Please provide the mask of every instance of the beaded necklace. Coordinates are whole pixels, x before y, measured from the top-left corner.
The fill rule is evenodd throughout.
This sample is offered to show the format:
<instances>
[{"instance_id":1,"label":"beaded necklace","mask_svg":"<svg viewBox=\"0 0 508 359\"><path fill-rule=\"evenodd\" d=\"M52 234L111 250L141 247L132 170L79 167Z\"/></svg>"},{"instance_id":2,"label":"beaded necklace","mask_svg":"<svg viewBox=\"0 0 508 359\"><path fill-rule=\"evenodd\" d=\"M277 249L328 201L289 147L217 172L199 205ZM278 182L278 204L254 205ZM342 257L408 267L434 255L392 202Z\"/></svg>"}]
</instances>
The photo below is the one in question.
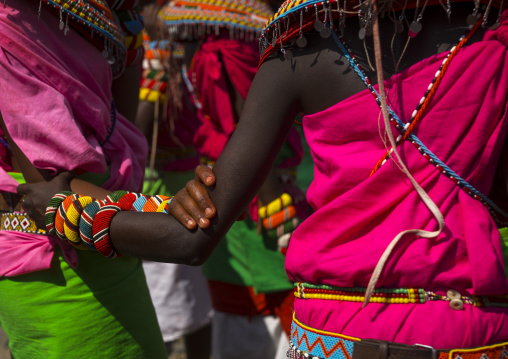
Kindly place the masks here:
<instances>
[{"instance_id":1,"label":"beaded necklace","mask_svg":"<svg viewBox=\"0 0 508 359\"><path fill-rule=\"evenodd\" d=\"M163 7L159 13L159 17L167 27L170 35L173 39L180 40L194 41L214 31L217 36L221 29L225 28L229 29L231 37L252 41L256 39L267 20L273 13L265 2L256 0L174 0Z\"/></svg>"},{"instance_id":2,"label":"beaded necklace","mask_svg":"<svg viewBox=\"0 0 508 359\"><path fill-rule=\"evenodd\" d=\"M70 25L78 31L84 36L101 51L103 56L107 58L113 69L115 75L121 72L125 64L127 50L125 44L125 39L121 27L113 15L107 3L103 0L39 0L39 7L38 12L40 17L42 4L46 5L51 11L55 12L59 15L60 21L59 26L66 36L69 30L69 20L71 20Z\"/></svg>"},{"instance_id":3,"label":"beaded necklace","mask_svg":"<svg viewBox=\"0 0 508 359\"><path fill-rule=\"evenodd\" d=\"M446 295L442 295L420 288L376 288L368 302L387 304L423 304L429 301L444 301L449 302L450 308L458 310L462 309L463 304L468 304L477 307L508 307L508 295L492 296L462 296L457 291L449 290ZM303 299L312 299L331 300L353 302L364 302L366 287L339 287L322 284L315 284L296 282L294 285L295 289L294 294L296 298Z\"/></svg>"},{"instance_id":4,"label":"beaded necklace","mask_svg":"<svg viewBox=\"0 0 508 359\"><path fill-rule=\"evenodd\" d=\"M394 111L389 108L390 122L400 131L406 129L407 137L422 155L425 158L441 172L449 178L470 196L479 201L486 207L497 224L501 226L508 226L508 221L500 219L498 215L508 219L508 213L499 208L495 203L463 179L430 151L412 132L408 131L410 123L406 124L402 122ZM335 32L332 32L332 36L350 63L354 70L362 80L375 98L379 106L381 106L380 97L361 68L357 63L352 52L347 46L343 38L338 36ZM477 23L461 41L470 38L472 32L476 30L483 19L480 18ZM434 85L435 79L434 79L430 86ZM457 46L455 46L450 53L450 55ZM421 112L422 106L419 109Z\"/></svg>"},{"instance_id":5,"label":"beaded necklace","mask_svg":"<svg viewBox=\"0 0 508 359\"><path fill-rule=\"evenodd\" d=\"M372 36L372 11L371 0L311 0L286 0L279 9L266 24L261 34L259 45L261 59L260 64L278 49L289 59L292 55L291 48L295 46L302 48L306 46L305 33L313 28L325 39L331 35L334 20L338 19L340 32L345 28L345 17L357 16L363 25L358 34L359 38L363 40L366 36ZM403 2L396 2L392 0L379 0L380 12L389 11L402 11L398 19L394 23L397 29L396 33L401 33L404 29L402 23L405 18L405 11L419 8L420 0L410 0ZM426 0L420 12L416 11L414 19L411 23L407 32L409 38L415 37L422 29L421 22L424 10L428 6L436 6L441 4L441 0ZM488 4L488 8L495 7L499 9L499 15L502 11L504 0L477 0ZM499 16L491 28L493 30L499 26ZM468 17L467 23L478 17L475 12L473 17ZM446 10L449 16L451 13L450 3L447 2L448 6ZM486 26L486 20L488 16L484 16L482 26Z\"/></svg>"}]
</instances>

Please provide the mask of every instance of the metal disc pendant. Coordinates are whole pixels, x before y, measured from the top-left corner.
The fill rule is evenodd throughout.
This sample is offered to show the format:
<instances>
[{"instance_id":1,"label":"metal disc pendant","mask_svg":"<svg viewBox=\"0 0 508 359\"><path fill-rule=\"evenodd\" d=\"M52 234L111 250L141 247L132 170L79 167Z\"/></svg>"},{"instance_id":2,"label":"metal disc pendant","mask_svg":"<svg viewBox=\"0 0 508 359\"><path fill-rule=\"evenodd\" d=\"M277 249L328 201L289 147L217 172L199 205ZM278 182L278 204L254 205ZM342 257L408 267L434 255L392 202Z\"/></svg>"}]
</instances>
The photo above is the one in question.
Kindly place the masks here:
<instances>
[{"instance_id":1,"label":"metal disc pendant","mask_svg":"<svg viewBox=\"0 0 508 359\"><path fill-rule=\"evenodd\" d=\"M285 50L284 56L285 60L291 60L293 56L293 52L289 49Z\"/></svg>"},{"instance_id":2,"label":"metal disc pendant","mask_svg":"<svg viewBox=\"0 0 508 359\"><path fill-rule=\"evenodd\" d=\"M366 35L366 31L365 28L361 28L359 31L358 35L360 39L360 40L364 40Z\"/></svg>"},{"instance_id":3,"label":"metal disc pendant","mask_svg":"<svg viewBox=\"0 0 508 359\"><path fill-rule=\"evenodd\" d=\"M466 19L466 23L471 26L475 25L478 19L476 15L471 14L469 15L468 15Z\"/></svg>"},{"instance_id":4,"label":"metal disc pendant","mask_svg":"<svg viewBox=\"0 0 508 359\"><path fill-rule=\"evenodd\" d=\"M109 57L109 53L105 48L102 52L102 56L105 58L108 58Z\"/></svg>"},{"instance_id":5,"label":"metal disc pendant","mask_svg":"<svg viewBox=\"0 0 508 359\"><path fill-rule=\"evenodd\" d=\"M495 30L500 27L500 22L498 21L496 21L496 23L490 27L490 30Z\"/></svg>"},{"instance_id":6,"label":"metal disc pendant","mask_svg":"<svg viewBox=\"0 0 508 359\"><path fill-rule=\"evenodd\" d=\"M320 32L324 27L324 26L323 22L319 21L317 21L314 23L314 27L316 31Z\"/></svg>"},{"instance_id":7,"label":"metal disc pendant","mask_svg":"<svg viewBox=\"0 0 508 359\"><path fill-rule=\"evenodd\" d=\"M110 56L108 59L108 63L112 65L113 64L115 63L116 59L114 56Z\"/></svg>"},{"instance_id":8,"label":"metal disc pendant","mask_svg":"<svg viewBox=\"0 0 508 359\"><path fill-rule=\"evenodd\" d=\"M419 33L421 31L422 27L421 23L416 21L413 21L410 26L409 30L414 33Z\"/></svg>"},{"instance_id":9,"label":"metal disc pendant","mask_svg":"<svg viewBox=\"0 0 508 359\"><path fill-rule=\"evenodd\" d=\"M59 29L62 30L63 30L65 25L63 21L62 20L59 24Z\"/></svg>"},{"instance_id":10,"label":"metal disc pendant","mask_svg":"<svg viewBox=\"0 0 508 359\"><path fill-rule=\"evenodd\" d=\"M331 36L331 29L327 27L324 27L320 32L320 36L323 38L327 38Z\"/></svg>"},{"instance_id":11,"label":"metal disc pendant","mask_svg":"<svg viewBox=\"0 0 508 359\"><path fill-rule=\"evenodd\" d=\"M307 39L302 35L296 40L296 44L299 48L303 48L306 47L307 43Z\"/></svg>"},{"instance_id":12,"label":"metal disc pendant","mask_svg":"<svg viewBox=\"0 0 508 359\"><path fill-rule=\"evenodd\" d=\"M67 25L64 30L64 35L66 36L67 35L69 31L69 27Z\"/></svg>"},{"instance_id":13,"label":"metal disc pendant","mask_svg":"<svg viewBox=\"0 0 508 359\"><path fill-rule=\"evenodd\" d=\"M396 25L396 32L400 34L401 33L404 31L404 24L401 22L397 22Z\"/></svg>"}]
</instances>

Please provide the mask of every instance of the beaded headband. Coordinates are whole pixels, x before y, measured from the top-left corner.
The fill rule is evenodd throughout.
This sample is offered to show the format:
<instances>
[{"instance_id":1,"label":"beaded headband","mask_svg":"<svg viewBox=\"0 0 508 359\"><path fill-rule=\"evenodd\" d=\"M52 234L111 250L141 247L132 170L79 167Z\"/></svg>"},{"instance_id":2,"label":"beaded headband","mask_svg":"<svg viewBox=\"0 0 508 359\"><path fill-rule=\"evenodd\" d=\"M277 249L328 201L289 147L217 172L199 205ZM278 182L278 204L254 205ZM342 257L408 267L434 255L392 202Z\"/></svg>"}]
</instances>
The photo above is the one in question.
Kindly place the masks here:
<instances>
[{"instance_id":1,"label":"beaded headband","mask_svg":"<svg viewBox=\"0 0 508 359\"><path fill-rule=\"evenodd\" d=\"M293 55L288 49L295 45L302 48L308 44L304 34L311 30L315 30L324 38L331 37L331 33L335 28L333 20L339 19L339 30L344 30L346 17L355 16L359 18L362 25L358 35L362 40L367 36L372 35L372 9L371 0L286 0L279 9L267 22L261 34L259 45L261 58L261 63L276 50L280 50L288 59ZM446 0L446 7L441 0L382 0L378 1L381 12L386 10L399 11L407 9L417 9L423 5L418 16L409 25L408 33L409 37L415 37L422 29L421 20L425 6L442 5L446 8L446 14L451 14L451 0ZM478 19L481 2L488 4L484 17L483 27L486 24L490 7L499 8L499 15L492 29L498 26L501 15L503 0L474 0L474 8L472 14L467 17L466 23L472 27ZM397 24L397 33L404 32L403 18L399 17Z\"/></svg>"},{"instance_id":2,"label":"beaded headband","mask_svg":"<svg viewBox=\"0 0 508 359\"><path fill-rule=\"evenodd\" d=\"M49 9L59 15L60 21L60 29L67 35L70 25L88 39L102 54L108 61L112 65L113 73L117 74L122 71L126 60L126 52L125 39L121 28L111 11L109 6L105 0L39 0L39 8L38 12L40 17L42 4L46 5Z\"/></svg>"},{"instance_id":3,"label":"beaded headband","mask_svg":"<svg viewBox=\"0 0 508 359\"><path fill-rule=\"evenodd\" d=\"M217 35L222 28L228 28L232 37L243 38L252 41L258 37L264 25L273 13L265 2L254 0L228 0L224 1L210 0L174 0L164 6L159 13L159 17L168 28L170 36L177 40L196 40L209 33L213 30Z\"/></svg>"}]
</instances>

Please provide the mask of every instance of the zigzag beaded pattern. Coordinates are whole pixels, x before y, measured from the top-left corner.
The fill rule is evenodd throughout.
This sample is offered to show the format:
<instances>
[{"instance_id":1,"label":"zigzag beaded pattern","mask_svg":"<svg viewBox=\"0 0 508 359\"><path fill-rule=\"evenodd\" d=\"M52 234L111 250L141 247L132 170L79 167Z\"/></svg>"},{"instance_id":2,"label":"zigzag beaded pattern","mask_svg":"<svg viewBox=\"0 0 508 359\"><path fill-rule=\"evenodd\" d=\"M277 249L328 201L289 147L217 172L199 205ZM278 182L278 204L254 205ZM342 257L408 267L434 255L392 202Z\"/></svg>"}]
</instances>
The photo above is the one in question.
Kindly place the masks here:
<instances>
[{"instance_id":1,"label":"zigzag beaded pattern","mask_svg":"<svg viewBox=\"0 0 508 359\"><path fill-rule=\"evenodd\" d=\"M354 352L354 342L361 342L360 339L334 333L317 330L301 324L294 318L291 326L290 341L290 347L287 353L287 357L291 359L352 359ZM508 359L507 342L492 345L467 349L438 350L430 353L435 359Z\"/></svg>"},{"instance_id":2,"label":"zigzag beaded pattern","mask_svg":"<svg viewBox=\"0 0 508 359\"><path fill-rule=\"evenodd\" d=\"M329 335L315 331L310 328L303 328L294 318L291 328L290 348L288 352L288 358L322 358L345 359L352 359L354 342L359 340L357 339L339 335Z\"/></svg>"},{"instance_id":3,"label":"zigzag beaded pattern","mask_svg":"<svg viewBox=\"0 0 508 359\"><path fill-rule=\"evenodd\" d=\"M508 221L501 220L497 215L498 214L508 219L508 214L501 209L491 200L463 179L438 158L412 133L409 133L408 138L410 141L425 158L441 172L449 178L461 188L465 192L473 198L480 201L489 211L495 222L502 226L508 225ZM356 61L352 52L347 46L343 38L338 36L333 30L332 35L338 45L352 66L355 71L363 81L374 97L379 107L381 107L380 96L371 84L361 67ZM390 117L389 120L400 132L407 125L402 122L394 111L388 105L388 109ZM477 21L481 23L482 17Z\"/></svg>"}]
</instances>

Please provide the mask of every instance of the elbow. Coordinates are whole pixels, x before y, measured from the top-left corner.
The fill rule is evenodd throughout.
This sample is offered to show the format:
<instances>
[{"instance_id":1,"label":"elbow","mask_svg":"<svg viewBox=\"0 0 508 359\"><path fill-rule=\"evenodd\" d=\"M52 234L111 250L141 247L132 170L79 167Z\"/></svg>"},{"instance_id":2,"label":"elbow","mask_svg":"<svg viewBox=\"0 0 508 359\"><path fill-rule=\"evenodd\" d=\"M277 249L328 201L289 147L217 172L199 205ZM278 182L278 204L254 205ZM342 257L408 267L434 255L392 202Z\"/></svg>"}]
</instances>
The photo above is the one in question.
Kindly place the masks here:
<instances>
[{"instance_id":1,"label":"elbow","mask_svg":"<svg viewBox=\"0 0 508 359\"><path fill-rule=\"evenodd\" d=\"M214 240L209 237L205 235L206 236L199 236L192 241L189 241L185 247L185 252L181 259L184 264L192 266L201 266L207 261L211 254L218 244L220 240Z\"/></svg>"}]
</instances>

